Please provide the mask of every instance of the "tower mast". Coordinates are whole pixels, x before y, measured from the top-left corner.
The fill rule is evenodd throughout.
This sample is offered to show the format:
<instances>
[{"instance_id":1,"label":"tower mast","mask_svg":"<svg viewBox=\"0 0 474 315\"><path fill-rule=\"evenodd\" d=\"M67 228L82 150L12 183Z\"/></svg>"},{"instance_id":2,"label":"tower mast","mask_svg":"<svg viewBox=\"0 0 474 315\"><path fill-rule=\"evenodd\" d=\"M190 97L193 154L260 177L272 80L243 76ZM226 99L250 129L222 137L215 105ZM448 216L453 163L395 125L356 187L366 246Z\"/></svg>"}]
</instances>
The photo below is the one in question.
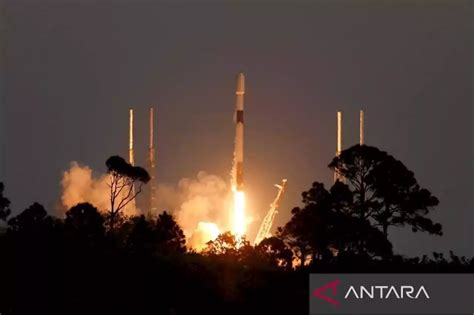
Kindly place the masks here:
<instances>
[{"instance_id":1,"label":"tower mast","mask_svg":"<svg viewBox=\"0 0 474 315\"><path fill-rule=\"evenodd\" d=\"M133 134L134 128L134 120L133 109L130 109L129 112L129 163L132 165L136 164L135 163L134 158L134 150L133 146L134 142L134 132Z\"/></svg>"},{"instance_id":2,"label":"tower mast","mask_svg":"<svg viewBox=\"0 0 474 315\"><path fill-rule=\"evenodd\" d=\"M149 209L153 214L156 210L155 197L155 188L156 190L155 183L156 182L155 175L155 157L154 134L154 111L153 107L150 107L149 112L149 154L148 158L149 168L150 178L151 176L150 185L149 205Z\"/></svg>"},{"instance_id":3,"label":"tower mast","mask_svg":"<svg viewBox=\"0 0 474 315\"><path fill-rule=\"evenodd\" d=\"M343 112L339 111L337 113L337 141L336 156L337 158L340 154L342 150L342 113ZM336 169L334 172L334 181L340 180L342 179L340 175L338 173Z\"/></svg>"}]
</instances>

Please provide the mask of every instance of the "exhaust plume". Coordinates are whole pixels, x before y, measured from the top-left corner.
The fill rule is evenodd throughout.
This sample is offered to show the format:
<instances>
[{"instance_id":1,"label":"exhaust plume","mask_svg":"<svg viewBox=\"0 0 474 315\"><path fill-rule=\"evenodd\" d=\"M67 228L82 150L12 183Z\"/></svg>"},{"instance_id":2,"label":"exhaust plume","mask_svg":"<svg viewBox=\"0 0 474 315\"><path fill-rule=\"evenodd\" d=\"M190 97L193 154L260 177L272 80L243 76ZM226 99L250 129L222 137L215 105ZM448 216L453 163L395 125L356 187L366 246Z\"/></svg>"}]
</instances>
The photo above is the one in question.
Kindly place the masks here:
<instances>
[{"instance_id":1,"label":"exhaust plume","mask_svg":"<svg viewBox=\"0 0 474 315\"><path fill-rule=\"evenodd\" d=\"M90 203L96 207L100 211L106 213L110 208L110 190L108 186L109 179L109 175L105 174L95 177L94 177L92 169L87 166L82 166L74 161L68 170L64 172L61 183L62 187L62 191L61 202L66 211L72 207L79 203L86 202ZM134 215L138 213L137 209L132 205L127 205L124 209L124 215Z\"/></svg>"},{"instance_id":2,"label":"exhaust plume","mask_svg":"<svg viewBox=\"0 0 474 315\"><path fill-rule=\"evenodd\" d=\"M186 235L187 246L201 251L208 241L215 239L219 234L232 228L228 222L232 221L229 213L233 200L232 192L227 182L218 176L201 171L195 178L182 178L176 185L166 184L161 184L156 187L155 198L157 213L167 210L171 212ZM63 173L61 202L66 210L82 202L89 202L104 213L110 209L110 191L108 186L109 176L105 174L95 177L90 167L81 165L76 162L72 162L70 168ZM124 210L125 215L136 215L141 212L131 203Z\"/></svg>"},{"instance_id":3,"label":"exhaust plume","mask_svg":"<svg viewBox=\"0 0 474 315\"><path fill-rule=\"evenodd\" d=\"M196 178L184 178L180 180L176 186L165 184L158 185L155 198L158 211L171 210L186 236L188 245L189 246L198 250L204 248L207 242L216 238L219 233L225 231L230 230L228 210L232 202L232 197L230 189L226 181L217 176L202 171L197 174Z\"/></svg>"}]
</instances>

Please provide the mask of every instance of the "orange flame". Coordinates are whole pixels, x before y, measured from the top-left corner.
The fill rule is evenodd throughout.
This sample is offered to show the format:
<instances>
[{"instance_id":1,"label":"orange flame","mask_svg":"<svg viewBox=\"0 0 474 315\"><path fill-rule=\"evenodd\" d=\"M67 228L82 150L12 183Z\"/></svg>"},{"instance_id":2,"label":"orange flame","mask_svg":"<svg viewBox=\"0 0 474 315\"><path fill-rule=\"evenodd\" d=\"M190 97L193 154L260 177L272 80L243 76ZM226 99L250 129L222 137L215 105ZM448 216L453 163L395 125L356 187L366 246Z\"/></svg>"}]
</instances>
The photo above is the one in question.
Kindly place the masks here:
<instances>
[{"instance_id":1,"label":"orange flame","mask_svg":"<svg viewBox=\"0 0 474 315\"><path fill-rule=\"evenodd\" d=\"M245 234L246 230L245 209L245 194L243 191L239 191L234 189L234 205L233 228L233 233L237 238L241 238Z\"/></svg>"}]
</instances>

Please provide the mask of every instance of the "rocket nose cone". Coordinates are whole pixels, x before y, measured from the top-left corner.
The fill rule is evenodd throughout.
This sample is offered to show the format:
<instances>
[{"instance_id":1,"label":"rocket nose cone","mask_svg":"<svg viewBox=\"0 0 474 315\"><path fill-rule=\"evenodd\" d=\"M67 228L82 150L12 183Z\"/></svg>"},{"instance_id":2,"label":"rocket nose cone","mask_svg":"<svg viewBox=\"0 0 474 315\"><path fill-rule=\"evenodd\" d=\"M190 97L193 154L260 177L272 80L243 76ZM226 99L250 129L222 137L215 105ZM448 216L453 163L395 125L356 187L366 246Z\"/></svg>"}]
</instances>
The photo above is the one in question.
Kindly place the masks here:
<instances>
[{"instance_id":1,"label":"rocket nose cone","mask_svg":"<svg viewBox=\"0 0 474 315\"><path fill-rule=\"evenodd\" d=\"M243 94L245 91L245 80L244 75L241 71L237 76L237 84L236 93L239 94Z\"/></svg>"}]
</instances>

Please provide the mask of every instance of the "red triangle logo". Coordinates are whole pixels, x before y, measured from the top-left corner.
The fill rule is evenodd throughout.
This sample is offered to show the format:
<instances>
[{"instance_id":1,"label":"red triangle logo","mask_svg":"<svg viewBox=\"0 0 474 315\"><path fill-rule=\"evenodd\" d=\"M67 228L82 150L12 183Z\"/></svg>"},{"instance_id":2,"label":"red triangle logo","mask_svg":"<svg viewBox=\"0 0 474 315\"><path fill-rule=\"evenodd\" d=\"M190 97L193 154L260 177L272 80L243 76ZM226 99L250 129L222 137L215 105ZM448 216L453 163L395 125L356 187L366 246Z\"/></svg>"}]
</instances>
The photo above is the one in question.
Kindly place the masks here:
<instances>
[{"instance_id":1,"label":"red triangle logo","mask_svg":"<svg viewBox=\"0 0 474 315\"><path fill-rule=\"evenodd\" d=\"M335 306L339 306L339 301L324 294L326 290L331 290L332 296L336 296L337 292L337 286L339 285L340 281L341 280L336 280L331 282L330 282L314 290L313 289L312 295L331 304Z\"/></svg>"}]
</instances>

